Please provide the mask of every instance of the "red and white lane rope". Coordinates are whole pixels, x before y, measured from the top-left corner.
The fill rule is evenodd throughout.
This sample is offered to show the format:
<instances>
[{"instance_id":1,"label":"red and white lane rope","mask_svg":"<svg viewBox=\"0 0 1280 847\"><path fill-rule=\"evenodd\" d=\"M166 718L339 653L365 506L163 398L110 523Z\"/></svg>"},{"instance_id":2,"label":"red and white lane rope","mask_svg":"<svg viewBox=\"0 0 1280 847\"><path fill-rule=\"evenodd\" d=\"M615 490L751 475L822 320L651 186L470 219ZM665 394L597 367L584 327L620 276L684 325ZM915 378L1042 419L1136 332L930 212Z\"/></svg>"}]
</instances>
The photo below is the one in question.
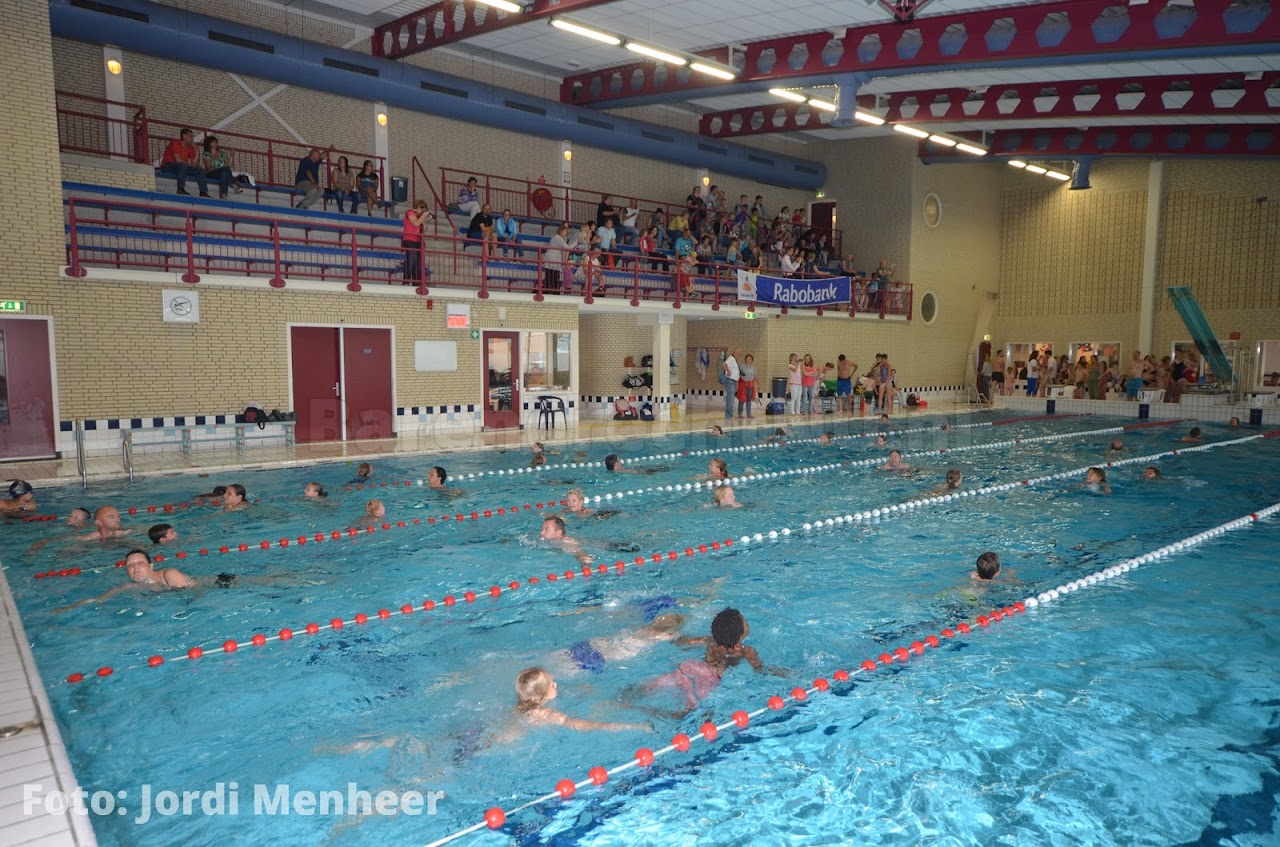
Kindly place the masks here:
<instances>
[{"instance_id":1,"label":"red and white lane rope","mask_svg":"<svg viewBox=\"0 0 1280 847\"><path fill-rule=\"evenodd\" d=\"M686 547L683 551L672 550L636 556L630 563L619 559L612 567L605 564L583 564L580 569L569 569L560 574L552 572L541 578L536 576L507 582L505 589L498 584L483 588L461 592L461 602L456 594L445 595L440 601L428 599L421 603L421 611L430 612L440 606L450 608L460 604L472 604L486 595L495 600L505 595L530 588L540 583L608 575L620 576L633 572L632 568L713 553L725 548L788 537L794 532L818 530L903 513L957 499L1018 489L1042 482L1080 476L1082 468L1018 482L998 484L962 492L895 504L851 514L833 516L806 523L797 530L785 527L742 537L736 542L730 539ZM395 608L382 608L372 615L359 613L350 619L334 617L324 624L313 621L297 628L282 628L275 634L255 633L247 639L228 639L219 645L215 642L167 657L155 654L145 663L118 668L108 665L102 666L93 674L101 678L110 677L120 670L162 666L170 662L202 659L206 653L233 653L244 647L261 647L273 642L292 640L298 632L312 635L353 625L362 626L374 619L386 620L399 616L413 615L420 610L412 604L405 603ZM1189 452L1203 452L1221 447L1246 443L1265 437L1254 435L1238 439L1127 459L1113 464L1134 464ZM87 676L83 673L74 673L65 678L68 683L82 682Z\"/></svg>"},{"instance_id":2,"label":"red and white lane rope","mask_svg":"<svg viewBox=\"0 0 1280 847\"><path fill-rule=\"evenodd\" d=\"M197 556L222 555L294 547L334 540L351 539L381 531L386 531L424 524L430 525L451 521L464 522L568 505L564 499L530 504L492 507L430 517L300 535L296 538L263 539L252 543L240 542L154 556L154 562L163 563L169 556L180 561ZM847 468L876 467L884 462L881 457L859 460L847 460L778 471L746 474L722 480L648 487L608 493L585 498L594 504L619 501L625 498L658 493L676 493L783 478L808 475ZM1060 441L1089 436L1119 433L1136 425L1129 425L1000 441L910 453L905 457L914 459L960 452L997 449L1015 445ZM77 576L82 574L110 572L108 568L82 568L75 567L36 572L32 578L41 579ZM124 560L117 560L114 567L123 568ZM1156 424L1168 425L1171 421Z\"/></svg>"},{"instance_id":3,"label":"red and white lane rope","mask_svg":"<svg viewBox=\"0 0 1280 847\"><path fill-rule=\"evenodd\" d=\"M847 683L858 673L870 675L886 666L905 663L941 646L944 640L970 636L1031 609L1054 602L1084 588L1094 586L1146 565L1185 551L1230 532L1245 528L1280 511L1279 502L1258 511L1048 590L1008 606L977 616L972 623L962 622L925 637L863 661L851 669L835 669L828 678L819 676L809 687L797 686L788 693L769 696L764 705L751 710L739 709L731 713L729 719L720 723L706 721L695 734L677 733L667 745L656 748L639 748L631 759L609 768L597 765L590 768L584 779L565 778L557 782L554 790L508 809L495 806L486 811L481 821L429 843L425 847L439 847L480 830L501 828L513 815L555 799L569 799L581 788L605 785L612 776L632 770L650 767L659 757L687 752L696 744L713 745L723 732L747 728L753 719L804 701L815 695L830 692L834 685Z\"/></svg>"}]
</instances>

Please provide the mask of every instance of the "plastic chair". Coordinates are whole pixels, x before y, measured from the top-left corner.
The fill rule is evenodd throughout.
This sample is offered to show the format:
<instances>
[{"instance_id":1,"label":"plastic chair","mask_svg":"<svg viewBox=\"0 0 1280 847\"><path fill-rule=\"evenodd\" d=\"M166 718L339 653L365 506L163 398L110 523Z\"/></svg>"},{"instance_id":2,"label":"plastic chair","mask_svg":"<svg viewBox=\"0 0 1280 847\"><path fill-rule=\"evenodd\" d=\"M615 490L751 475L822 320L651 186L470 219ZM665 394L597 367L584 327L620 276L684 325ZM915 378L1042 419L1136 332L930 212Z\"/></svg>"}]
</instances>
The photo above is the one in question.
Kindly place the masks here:
<instances>
[{"instance_id":1,"label":"plastic chair","mask_svg":"<svg viewBox=\"0 0 1280 847\"><path fill-rule=\"evenodd\" d=\"M551 395L539 395L537 399L538 411L538 429L555 430L555 417L557 413L564 417L564 422L567 429L567 409L563 398Z\"/></svg>"}]
</instances>

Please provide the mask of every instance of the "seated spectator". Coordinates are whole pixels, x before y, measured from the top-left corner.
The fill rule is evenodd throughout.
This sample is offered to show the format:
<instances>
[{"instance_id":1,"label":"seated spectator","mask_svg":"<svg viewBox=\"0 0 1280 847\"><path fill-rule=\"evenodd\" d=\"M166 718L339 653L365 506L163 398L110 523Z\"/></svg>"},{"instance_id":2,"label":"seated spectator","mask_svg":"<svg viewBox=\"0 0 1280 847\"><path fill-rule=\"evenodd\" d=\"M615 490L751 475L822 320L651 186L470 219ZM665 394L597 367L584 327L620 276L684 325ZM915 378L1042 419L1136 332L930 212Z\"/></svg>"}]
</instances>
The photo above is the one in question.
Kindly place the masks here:
<instances>
[{"instance_id":1,"label":"seated spectator","mask_svg":"<svg viewBox=\"0 0 1280 847\"><path fill-rule=\"evenodd\" d=\"M780 259L780 267L782 276L787 277L796 276L801 269L801 264L798 257L798 248L793 247L783 254Z\"/></svg>"},{"instance_id":2,"label":"seated spectator","mask_svg":"<svg viewBox=\"0 0 1280 847\"><path fill-rule=\"evenodd\" d=\"M313 147L306 156L300 160L295 178L295 189L304 195L297 203L297 209L307 209L322 197L322 192L319 173L319 164L323 152L318 148Z\"/></svg>"},{"instance_id":3,"label":"seated spectator","mask_svg":"<svg viewBox=\"0 0 1280 847\"><path fill-rule=\"evenodd\" d=\"M482 257L492 257L493 247L496 242L495 224L491 214L491 206L486 202L478 213L472 217L466 235L469 240L478 240L481 244L481 251Z\"/></svg>"},{"instance_id":4,"label":"seated spectator","mask_svg":"<svg viewBox=\"0 0 1280 847\"><path fill-rule=\"evenodd\" d=\"M654 210L649 219L649 228L655 228L658 230L657 235L657 243L659 248L665 248L669 241L668 229L669 227L667 216L663 208L659 207Z\"/></svg>"},{"instance_id":5,"label":"seated spectator","mask_svg":"<svg viewBox=\"0 0 1280 847\"><path fill-rule=\"evenodd\" d=\"M689 229L688 221L683 213L677 213L670 218L668 223L666 232L670 243L674 244L677 239Z\"/></svg>"},{"instance_id":6,"label":"seated spectator","mask_svg":"<svg viewBox=\"0 0 1280 847\"><path fill-rule=\"evenodd\" d=\"M702 274L710 274L715 252L711 236L704 236L696 247L696 252L699 258L698 265L698 271Z\"/></svg>"},{"instance_id":7,"label":"seated spectator","mask_svg":"<svg viewBox=\"0 0 1280 847\"><path fill-rule=\"evenodd\" d=\"M584 292L589 291L595 294L605 294L605 288L601 252L598 247L593 246L588 252L583 255L580 262L581 280Z\"/></svg>"},{"instance_id":8,"label":"seated spectator","mask_svg":"<svg viewBox=\"0 0 1280 847\"><path fill-rule=\"evenodd\" d=\"M371 160L365 160L360 171L356 176L359 198L365 201L367 209L367 215L371 216L373 211L379 200L380 175L374 168ZM353 205L353 214L357 212L357 206Z\"/></svg>"},{"instance_id":9,"label":"seated spectator","mask_svg":"<svg viewBox=\"0 0 1280 847\"><path fill-rule=\"evenodd\" d=\"M677 258L683 258L695 251L696 245L691 232L686 228L676 237L673 244L673 248Z\"/></svg>"},{"instance_id":10,"label":"seated spectator","mask_svg":"<svg viewBox=\"0 0 1280 847\"><path fill-rule=\"evenodd\" d=\"M726 254L725 264L735 267L741 267L745 264L743 260L739 238L731 238Z\"/></svg>"},{"instance_id":11,"label":"seated spectator","mask_svg":"<svg viewBox=\"0 0 1280 847\"><path fill-rule=\"evenodd\" d=\"M477 188L477 181L475 177L471 177L467 181L466 185L459 190L457 205L461 213L471 218L480 213L482 208Z\"/></svg>"},{"instance_id":12,"label":"seated spectator","mask_svg":"<svg viewBox=\"0 0 1280 847\"><path fill-rule=\"evenodd\" d=\"M229 154L220 147L220 143L216 136L210 135L205 138L201 164L206 173L206 186L209 179L215 180L219 186L219 199L226 199L229 188L239 194L242 190L238 182L234 180L233 173L229 163Z\"/></svg>"},{"instance_id":13,"label":"seated spectator","mask_svg":"<svg viewBox=\"0 0 1280 847\"><path fill-rule=\"evenodd\" d=\"M518 247L521 242L519 228L519 222L513 218L510 209L504 209L502 215L495 223L495 243L502 244L503 256L509 255L508 244L515 246L515 254L517 258L523 258L523 250Z\"/></svg>"},{"instance_id":14,"label":"seated spectator","mask_svg":"<svg viewBox=\"0 0 1280 847\"><path fill-rule=\"evenodd\" d=\"M637 207L624 207L621 212L621 225L619 231L620 239L623 244L634 244L640 235L637 225L639 210Z\"/></svg>"},{"instance_id":15,"label":"seated spectator","mask_svg":"<svg viewBox=\"0 0 1280 847\"><path fill-rule=\"evenodd\" d=\"M357 191L356 174L350 169L348 160L346 156L340 156L337 165L331 172L329 178L329 184L334 193L339 214L345 214L344 203L349 199L351 206L352 214L357 213L360 196Z\"/></svg>"},{"instance_id":16,"label":"seated spectator","mask_svg":"<svg viewBox=\"0 0 1280 847\"><path fill-rule=\"evenodd\" d=\"M188 174L196 179L201 197L209 197L207 189L206 172L199 162L199 153L193 141L194 135L193 130L183 127L178 138L169 142L161 159L160 170L165 173L174 175L177 182L177 195L189 195L185 187Z\"/></svg>"},{"instance_id":17,"label":"seated spectator","mask_svg":"<svg viewBox=\"0 0 1280 847\"><path fill-rule=\"evenodd\" d=\"M840 261L840 270L842 274L851 278L857 276L857 271L854 254L850 253Z\"/></svg>"}]
</instances>

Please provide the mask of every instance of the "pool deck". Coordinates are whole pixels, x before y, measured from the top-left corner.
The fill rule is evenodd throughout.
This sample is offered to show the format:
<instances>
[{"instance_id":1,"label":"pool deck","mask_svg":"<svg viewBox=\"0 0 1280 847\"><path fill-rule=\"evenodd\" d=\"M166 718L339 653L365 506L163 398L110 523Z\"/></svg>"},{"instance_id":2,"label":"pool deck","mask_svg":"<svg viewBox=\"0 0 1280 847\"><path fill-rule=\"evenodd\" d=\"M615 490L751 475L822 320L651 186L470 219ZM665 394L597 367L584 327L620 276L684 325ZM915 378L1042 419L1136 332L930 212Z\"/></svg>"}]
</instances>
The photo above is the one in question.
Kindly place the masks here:
<instances>
[{"instance_id":1,"label":"pool deck","mask_svg":"<svg viewBox=\"0 0 1280 847\"><path fill-rule=\"evenodd\" d=\"M24 785L39 784L43 791L75 792L78 787L4 572L0 568L0 728L23 727L15 736L0 739L0 843L8 847L94 847L97 843L87 815L47 814L42 808L30 815L23 814ZM192 453L160 452L135 456L136 476L165 476L251 469L277 468L413 457L427 457L461 451L524 447L539 439L550 447L563 442L613 441L704 432L712 424L723 424L727 430L743 424L725 421L718 411L700 411L667 421L641 422L586 421L550 432L533 430L414 436L383 440L258 448L247 453L225 450ZM5 474L45 485L69 485L81 483L74 458L9 464ZM1152 419L1192 418L1224 424L1232 414L1248 421L1248 405L1161 404L1150 407ZM1111 415L1138 418L1137 404L1112 401L1057 401L1057 413ZM1044 414L1045 398L997 397L996 407L1016 416ZM848 416L820 415L809 417L757 417L747 424L752 427L834 423ZM120 479L123 475L119 457L90 458L87 471L90 480ZM918 413L895 413L896 418L984 411L991 407L961 403L936 402ZM1263 417L1263 429L1280 428L1280 406L1272 405ZM863 421L875 416L853 416Z\"/></svg>"}]
</instances>

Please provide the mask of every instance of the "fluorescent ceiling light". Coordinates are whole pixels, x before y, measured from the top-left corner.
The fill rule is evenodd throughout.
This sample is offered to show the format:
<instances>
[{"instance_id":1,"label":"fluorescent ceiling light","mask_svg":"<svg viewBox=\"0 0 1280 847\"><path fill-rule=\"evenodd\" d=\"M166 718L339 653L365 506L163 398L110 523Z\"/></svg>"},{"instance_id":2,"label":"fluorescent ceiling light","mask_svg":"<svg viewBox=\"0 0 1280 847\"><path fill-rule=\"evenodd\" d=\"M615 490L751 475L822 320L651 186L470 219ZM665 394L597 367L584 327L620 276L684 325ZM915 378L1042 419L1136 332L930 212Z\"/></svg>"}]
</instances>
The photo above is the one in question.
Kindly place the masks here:
<instances>
[{"instance_id":1,"label":"fluorescent ceiling light","mask_svg":"<svg viewBox=\"0 0 1280 847\"><path fill-rule=\"evenodd\" d=\"M1028 164L1025 169L1030 172L1043 175L1047 173L1047 169L1034 165Z\"/></svg>"},{"instance_id":2,"label":"fluorescent ceiling light","mask_svg":"<svg viewBox=\"0 0 1280 847\"><path fill-rule=\"evenodd\" d=\"M1009 160L1008 164L1016 168L1022 169L1027 167L1027 164L1025 162L1018 160Z\"/></svg>"},{"instance_id":3,"label":"fluorescent ceiling light","mask_svg":"<svg viewBox=\"0 0 1280 847\"><path fill-rule=\"evenodd\" d=\"M953 147L957 145L957 141L937 134L928 136L930 141L948 147Z\"/></svg>"},{"instance_id":4,"label":"fluorescent ceiling light","mask_svg":"<svg viewBox=\"0 0 1280 847\"><path fill-rule=\"evenodd\" d=\"M635 42L630 41L625 44L627 49L645 56L661 61L681 66L686 65L688 61L684 58L659 49Z\"/></svg>"},{"instance_id":5,"label":"fluorescent ceiling light","mask_svg":"<svg viewBox=\"0 0 1280 847\"><path fill-rule=\"evenodd\" d=\"M964 143L958 143L955 148L962 152L977 156L987 155L987 150Z\"/></svg>"},{"instance_id":6,"label":"fluorescent ceiling light","mask_svg":"<svg viewBox=\"0 0 1280 847\"><path fill-rule=\"evenodd\" d=\"M894 124L894 130L917 138L924 139L929 137L929 133L904 124Z\"/></svg>"},{"instance_id":7,"label":"fluorescent ceiling light","mask_svg":"<svg viewBox=\"0 0 1280 847\"><path fill-rule=\"evenodd\" d=\"M614 46L621 45L621 39L609 34L583 26L561 18L551 18L550 23L553 27L607 44Z\"/></svg>"},{"instance_id":8,"label":"fluorescent ceiling light","mask_svg":"<svg viewBox=\"0 0 1280 847\"><path fill-rule=\"evenodd\" d=\"M769 93L781 98L796 102L804 102L808 99L803 95L793 91L777 88L770 88Z\"/></svg>"},{"instance_id":9,"label":"fluorescent ceiling light","mask_svg":"<svg viewBox=\"0 0 1280 847\"><path fill-rule=\"evenodd\" d=\"M1047 176L1062 181L1067 181L1071 178L1069 175L1051 170L1047 172Z\"/></svg>"},{"instance_id":10,"label":"fluorescent ceiling light","mask_svg":"<svg viewBox=\"0 0 1280 847\"><path fill-rule=\"evenodd\" d=\"M807 101L809 105L822 110L835 112L836 108L836 104L818 99L811 99Z\"/></svg>"},{"instance_id":11,"label":"fluorescent ceiling light","mask_svg":"<svg viewBox=\"0 0 1280 847\"><path fill-rule=\"evenodd\" d=\"M724 80L732 80L736 78L736 73L728 69L722 67L704 64L703 62L693 61L690 66L692 70Z\"/></svg>"},{"instance_id":12,"label":"fluorescent ceiling light","mask_svg":"<svg viewBox=\"0 0 1280 847\"><path fill-rule=\"evenodd\" d=\"M492 7L499 10L514 13L523 13L524 7L512 2L509 0L475 0L480 4Z\"/></svg>"},{"instance_id":13,"label":"fluorescent ceiling light","mask_svg":"<svg viewBox=\"0 0 1280 847\"><path fill-rule=\"evenodd\" d=\"M885 123L884 119L876 115L860 111L855 111L855 118L860 121L879 126Z\"/></svg>"}]
</instances>

